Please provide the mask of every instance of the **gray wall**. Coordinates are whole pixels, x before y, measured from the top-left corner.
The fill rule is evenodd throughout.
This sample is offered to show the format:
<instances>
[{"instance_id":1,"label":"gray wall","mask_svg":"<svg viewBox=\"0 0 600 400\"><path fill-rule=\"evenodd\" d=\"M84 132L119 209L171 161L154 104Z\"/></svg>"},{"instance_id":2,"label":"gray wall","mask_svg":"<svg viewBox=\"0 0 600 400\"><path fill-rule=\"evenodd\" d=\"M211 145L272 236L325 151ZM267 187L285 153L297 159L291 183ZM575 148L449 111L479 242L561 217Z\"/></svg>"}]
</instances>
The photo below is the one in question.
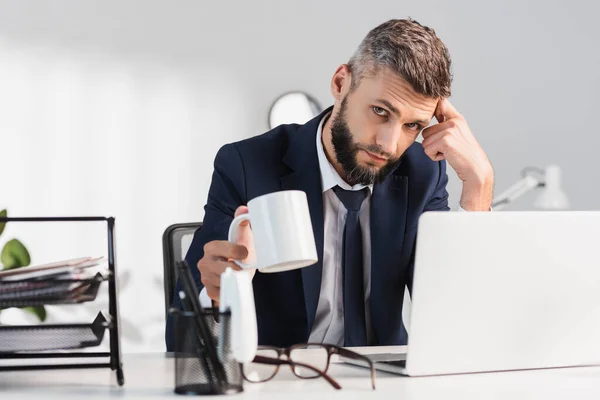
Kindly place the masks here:
<instances>
[{"instance_id":1,"label":"gray wall","mask_svg":"<svg viewBox=\"0 0 600 400\"><path fill-rule=\"evenodd\" d=\"M454 62L453 102L467 118L496 168L496 191L504 189L516 179L523 166L559 163L564 169L565 186L575 209L591 209L600 207L600 194L596 184L600 175L595 161L600 140L595 122L598 95L600 58L598 47L600 28L596 20L600 7L593 1L386 1L183 1L16 1L0 1L0 37L27 42L54 42L69 48L105 52L128 58L145 58L191 70L200 76L207 67L226 70L252 100L243 106L248 117L240 121L238 136L242 138L264 131L269 104L279 93L292 89L301 89L313 93L325 106L331 102L328 87L330 77L337 65L345 61L368 29L389 18L410 16L435 29L450 49ZM198 110L199 114L226 111L229 119L241 111L224 104L214 104L214 110ZM460 187L453 176L450 189L456 203ZM517 208L530 208L531 197L516 203Z\"/></svg>"}]
</instances>

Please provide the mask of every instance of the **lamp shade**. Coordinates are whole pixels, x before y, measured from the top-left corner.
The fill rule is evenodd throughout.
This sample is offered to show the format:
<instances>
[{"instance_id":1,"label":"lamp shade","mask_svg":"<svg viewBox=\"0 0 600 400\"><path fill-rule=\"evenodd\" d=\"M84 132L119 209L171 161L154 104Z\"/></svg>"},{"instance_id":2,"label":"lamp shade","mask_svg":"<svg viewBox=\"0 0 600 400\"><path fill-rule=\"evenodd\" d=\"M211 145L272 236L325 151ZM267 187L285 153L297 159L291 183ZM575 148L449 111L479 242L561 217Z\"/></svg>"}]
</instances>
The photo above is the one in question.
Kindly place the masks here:
<instances>
[{"instance_id":1,"label":"lamp shade","mask_svg":"<svg viewBox=\"0 0 600 400\"><path fill-rule=\"evenodd\" d=\"M561 181L561 171L559 166L555 165L550 165L546 167L544 185L541 189L540 193L534 204L535 208L545 210L564 210L569 208L569 200L562 188Z\"/></svg>"}]
</instances>

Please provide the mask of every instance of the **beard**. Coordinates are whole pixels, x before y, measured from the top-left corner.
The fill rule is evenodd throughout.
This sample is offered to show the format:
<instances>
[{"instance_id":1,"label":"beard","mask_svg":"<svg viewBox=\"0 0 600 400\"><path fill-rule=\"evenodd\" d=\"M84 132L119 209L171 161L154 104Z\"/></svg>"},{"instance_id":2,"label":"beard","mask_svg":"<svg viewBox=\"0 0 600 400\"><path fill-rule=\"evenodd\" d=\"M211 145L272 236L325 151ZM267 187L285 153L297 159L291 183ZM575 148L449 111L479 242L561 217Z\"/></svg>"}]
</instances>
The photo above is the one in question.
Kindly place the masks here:
<instances>
[{"instance_id":1,"label":"beard","mask_svg":"<svg viewBox=\"0 0 600 400\"><path fill-rule=\"evenodd\" d=\"M354 142L352 134L348 126L346 117L347 105L347 100L345 97L342 101L339 113L333 118L331 126L332 143L337 161L341 166L345 174L343 178L349 185L353 186L357 184L365 185L365 186L377 183L381 183L399 162L399 157L393 158L390 154L386 152L378 144L367 145ZM360 165L357 159L357 154L359 150L364 150L376 155L381 155L389 160L384 166L378 168L371 165Z\"/></svg>"}]
</instances>

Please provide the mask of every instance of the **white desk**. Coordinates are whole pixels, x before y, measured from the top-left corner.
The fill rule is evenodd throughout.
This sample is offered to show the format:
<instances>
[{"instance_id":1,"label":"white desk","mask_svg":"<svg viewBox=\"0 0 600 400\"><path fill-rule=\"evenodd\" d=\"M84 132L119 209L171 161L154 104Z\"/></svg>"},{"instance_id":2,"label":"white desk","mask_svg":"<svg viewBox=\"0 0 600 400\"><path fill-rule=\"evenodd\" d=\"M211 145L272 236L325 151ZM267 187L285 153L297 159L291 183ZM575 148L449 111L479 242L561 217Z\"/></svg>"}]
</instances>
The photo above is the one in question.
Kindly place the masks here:
<instances>
[{"instance_id":1,"label":"white desk","mask_svg":"<svg viewBox=\"0 0 600 400\"><path fill-rule=\"evenodd\" d=\"M345 399L382 398L399 400L410 399L556 399L570 399L579 398L600 399L600 368L572 368L432 377L424 378L406 378L377 371L377 390L371 390L368 370L336 363L331 365L329 374L341 384L342 390L336 391L323 379L304 380L296 378L287 367L283 367L274 380L263 384L245 383L243 393L229 397L249 399ZM30 399L34 400L63 399L104 399L108 398L141 399L182 398L173 393L174 377L174 359L166 357L164 353L149 354L124 354L125 387L118 387L113 372L107 369L97 370L20 371L0 373L0 399ZM403 351L402 347L377 348L382 352Z\"/></svg>"}]
</instances>

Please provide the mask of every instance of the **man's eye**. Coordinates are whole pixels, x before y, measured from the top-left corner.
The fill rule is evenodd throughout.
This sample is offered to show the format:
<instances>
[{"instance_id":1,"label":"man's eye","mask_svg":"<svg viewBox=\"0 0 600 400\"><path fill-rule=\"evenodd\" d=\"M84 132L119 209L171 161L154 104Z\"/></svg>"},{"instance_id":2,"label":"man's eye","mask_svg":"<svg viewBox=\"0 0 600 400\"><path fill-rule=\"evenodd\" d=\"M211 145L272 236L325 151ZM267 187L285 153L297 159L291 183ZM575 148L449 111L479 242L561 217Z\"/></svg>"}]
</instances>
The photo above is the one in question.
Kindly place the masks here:
<instances>
[{"instance_id":1,"label":"man's eye","mask_svg":"<svg viewBox=\"0 0 600 400\"><path fill-rule=\"evenodd\" d=\"M384 109L380 107L374 106L373 109L374 113L379 116L387 116L387 111Z\"/></svg>"},{"instance_id":2,"label":"man's eye","mask_svg":"<svg viewBox=\"0 0 600 400\"><path fill-rule=\"evenodd\" d=\"M409 123L405 125L407 126L407 127L412 130L420 130L420 125L417 123Z\"/></svg>"}]
</instances>

